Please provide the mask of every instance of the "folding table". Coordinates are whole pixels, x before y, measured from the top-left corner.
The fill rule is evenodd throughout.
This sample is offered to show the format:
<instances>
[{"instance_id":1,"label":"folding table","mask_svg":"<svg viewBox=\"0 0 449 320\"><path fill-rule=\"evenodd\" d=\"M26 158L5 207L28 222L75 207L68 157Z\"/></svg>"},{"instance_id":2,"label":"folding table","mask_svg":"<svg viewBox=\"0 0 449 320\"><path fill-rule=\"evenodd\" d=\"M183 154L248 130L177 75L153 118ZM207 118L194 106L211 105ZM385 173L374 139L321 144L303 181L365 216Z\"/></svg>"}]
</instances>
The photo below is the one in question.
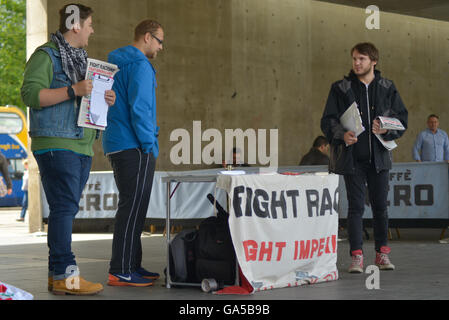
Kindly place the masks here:
<instances>
[{"instance_id":1,"label":"folding table","mask_svg":"<svg viewBox=\"0 0 449 320\"><path fill-rule=\"evenodd\" d=\"M167 282L166 287L171 289L171 285L193 286L197 287L201 287L201 283L197 283L175 282L171 281L170 272L170 253L169 249L170 241L170 217L171 213L170 208L171 208L170 203L171 198L176 190L174 190L172 195L171 187L171 183L179 183L183 182L196 183L216 183L217 179L217 175L199 175L195 176L191 175L184 175L182 176L168 176L162 178L162 183L166 183L167 193L166 201L167 201L166 223L167 247L167 268L166 274Z\"/></svg>"}]
</instances>

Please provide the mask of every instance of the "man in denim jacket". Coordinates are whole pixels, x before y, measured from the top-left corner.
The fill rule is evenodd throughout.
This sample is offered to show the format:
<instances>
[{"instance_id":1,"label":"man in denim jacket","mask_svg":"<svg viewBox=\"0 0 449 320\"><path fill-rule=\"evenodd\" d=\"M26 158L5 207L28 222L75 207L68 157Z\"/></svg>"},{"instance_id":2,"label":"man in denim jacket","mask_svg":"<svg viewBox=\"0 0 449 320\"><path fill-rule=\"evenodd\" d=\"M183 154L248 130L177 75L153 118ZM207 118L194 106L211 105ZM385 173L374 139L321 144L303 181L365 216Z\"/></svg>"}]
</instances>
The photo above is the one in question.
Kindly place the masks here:
<instances>
[{"instance_id":1,"label":"man in denim jacket","mask_svg":"<svg viewBox=\"0 0 449 320\"><path fill-rule=\"evenodd\" d=\"M79 203L82 192L89 176L93 153L92 147L97 135L95 130L77 126L77 121L81 97L89 95L92 89L92 80L84 80L87 64L87 53L83 48L87 46L89 37L94 31L92 27L92 9L81 5L68 4L60 10L60 26L58 31L51 35L51 41L36 49L26 65L21 93L24 103L30 107L30 136L32 140L31 149L37 161L43 186L49 206L48 229L49 267L48 289L55 294L67 294L86 295L95 294L103 290L102 284L89 282L80 277L74 254L71 250L72 222L79 209ZM107 91L104 97L109 106L115 103L115 92Z\"/></svg>"}]
</instances>

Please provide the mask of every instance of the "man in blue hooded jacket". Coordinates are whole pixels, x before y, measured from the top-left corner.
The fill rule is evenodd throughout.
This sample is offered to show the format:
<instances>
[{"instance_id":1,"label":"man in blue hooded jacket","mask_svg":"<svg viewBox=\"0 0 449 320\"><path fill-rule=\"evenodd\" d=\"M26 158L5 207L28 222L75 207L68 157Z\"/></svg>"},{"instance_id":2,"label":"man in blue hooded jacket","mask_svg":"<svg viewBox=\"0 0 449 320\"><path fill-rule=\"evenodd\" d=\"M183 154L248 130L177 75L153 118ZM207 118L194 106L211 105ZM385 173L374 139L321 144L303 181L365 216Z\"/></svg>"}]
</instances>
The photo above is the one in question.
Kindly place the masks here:
<instances>
[{"instance_id":1,"label":"man in blue hooded jacket","mask_svg":"<svg viewBox=\"0 0 449 320\"><path fill-rule=\"evenodd\" d=\"M142 256L141 236L150 199L156 159L158 155L158 128L156 124L156 82L155 71L149 60L156 58L158 52L163 49L163 42L164 34L160 24L151 20L145 20L136 27L133 45L126 46L111 52L108 58L109 62L118 65L120 70L115 77L113 88L117 96L114 110L109 110L107 120L108 124L103 136L103 148L113 168L115 181L119 192L119 199L118 208L115 218L115 225L109 273L108 285L117 286L150 286L160 275L146 270L141 266Z\"/></svg>"}]
</instances>

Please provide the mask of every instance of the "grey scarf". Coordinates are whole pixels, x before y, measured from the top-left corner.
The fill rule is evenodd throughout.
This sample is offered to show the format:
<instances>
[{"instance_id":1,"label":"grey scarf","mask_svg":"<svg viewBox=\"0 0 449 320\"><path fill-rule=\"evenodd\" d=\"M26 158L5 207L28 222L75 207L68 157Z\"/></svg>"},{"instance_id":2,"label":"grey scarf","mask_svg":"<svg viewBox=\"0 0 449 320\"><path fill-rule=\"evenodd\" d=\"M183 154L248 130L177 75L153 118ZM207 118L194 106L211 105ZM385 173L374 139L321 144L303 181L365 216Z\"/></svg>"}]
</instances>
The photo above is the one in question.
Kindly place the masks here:
<instances>
[{"instance_id":1,"label":"grey scarf","mask_svg":"<svg viewBox=\"0 0 449 320\"><path fill-rule=\"evenodd\" d=\"M87 52L82 48L75 48L71 46L65 39L61 32L57 31L55 34L51 34L51 40L56 44L59 49L61 57L63 71L68 77L74 85L81 80L84 80L87 66Z\"/></svg>"}]
</instances>

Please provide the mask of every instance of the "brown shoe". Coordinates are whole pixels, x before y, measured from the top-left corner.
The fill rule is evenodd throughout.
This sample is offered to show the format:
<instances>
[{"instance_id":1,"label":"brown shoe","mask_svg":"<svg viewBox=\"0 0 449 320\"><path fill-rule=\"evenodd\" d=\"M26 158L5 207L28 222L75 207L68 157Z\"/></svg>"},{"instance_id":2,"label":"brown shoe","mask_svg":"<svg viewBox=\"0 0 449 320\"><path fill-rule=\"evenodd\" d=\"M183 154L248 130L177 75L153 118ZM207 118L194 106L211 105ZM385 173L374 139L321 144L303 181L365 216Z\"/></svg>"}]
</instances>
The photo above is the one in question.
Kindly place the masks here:
<instances>
[{"instance_id":1,"label":"brown shoe","mask_svg":"<svg viewBox=\"0 0 449 320\"><path fill-rule=\"evenodd\" d=\"M65 279L59 280L53 280L53 284L52 293L56 295L62 295L66 294L77 295L94 295L102 291L103 291L103 286L99 283L94 283L84 280L82 277L76 276Z\"/></svg>"},{"instance_id":2,"label":"brown shoe","mask_svg":"<svg viewBox=\"0 0 449 320\"><path fill-rule=\"evenodd\" d=\"M53 289L53 277L48 277L48 290L50 293Z\"/></svg>"}]
</instances>

